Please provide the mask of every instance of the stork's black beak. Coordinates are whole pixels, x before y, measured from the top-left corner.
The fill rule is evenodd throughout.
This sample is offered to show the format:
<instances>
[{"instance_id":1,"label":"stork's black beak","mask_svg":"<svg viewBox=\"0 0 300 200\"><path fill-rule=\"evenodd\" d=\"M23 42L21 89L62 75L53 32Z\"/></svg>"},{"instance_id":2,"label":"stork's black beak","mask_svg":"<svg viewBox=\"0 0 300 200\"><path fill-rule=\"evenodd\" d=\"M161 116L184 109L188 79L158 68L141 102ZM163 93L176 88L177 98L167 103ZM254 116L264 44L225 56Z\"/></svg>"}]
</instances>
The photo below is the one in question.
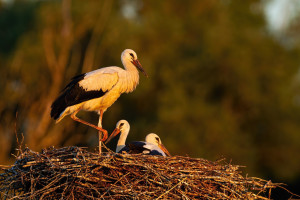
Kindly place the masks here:
<instances>
[{"instance_id":1,"label":"stork's black beak","mask_svg":"<svg viewBox=\"0 0 300 200\"><path fill-rule=\"evenodd\" d=\"M131 61L144 75L148 78L148 75L142 67L138 59Z\"/></svg>"},{"instance_id":2,"label":"stork's black beak","mask_svg":"<svg viewBox=\"0 0 300 200\"><path fill-rule=\"evenodd\" d=\"M113 138L119 134L120 133L120 129L119 128L115 128L115 129L112 133L108 138L105 143L106 144Z\"/></svg>"}]
</instances>

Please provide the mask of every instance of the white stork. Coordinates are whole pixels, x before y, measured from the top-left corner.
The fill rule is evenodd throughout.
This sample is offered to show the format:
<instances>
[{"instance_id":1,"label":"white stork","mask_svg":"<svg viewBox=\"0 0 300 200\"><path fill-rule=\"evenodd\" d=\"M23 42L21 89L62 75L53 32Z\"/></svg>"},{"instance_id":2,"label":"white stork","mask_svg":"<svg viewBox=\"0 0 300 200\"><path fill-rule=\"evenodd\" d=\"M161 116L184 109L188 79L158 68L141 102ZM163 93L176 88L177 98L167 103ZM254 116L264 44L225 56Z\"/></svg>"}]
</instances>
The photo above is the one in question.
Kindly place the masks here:
<instances>
[{"instance_id":1,"label":"white stork","mask_svg":"<svg viewBox=\"0 0 300 200\"><path fill-rule=\"evenodd\" d=\"M71 81L62 91L58 98L53 103L51 106L51 117L55 119L57 123L63 119L67 115L71 115L72 119L92 127L98 130L104 134L102 139L99 138L99 142L107 140L107 131L102 128L102 118L103 114L119 97L123 93L128 93L133 91L139 83L139 74L137 69L144 73L145 76L148 77L137 58L137 54L131 49L127 49L122 52L121 57L122 65L123 63L125 69L116 66L106 67L73 77ZM76 115L80 110L95 111L99 114L99 122L98 127L94 125L76 117ZM99 151L100 149L100 143L99 145Z\"/></svg>"},{"instance_id":2,"label":"white stork","mask_svg":"<svg viewBox=\"0 0 300 200\"><path fill-rule=\"evenodd\" d=\"M145 139L145 143L144 141L138 141L132 142L127 145L125 145L126 139L129 133L130 127L129 123L125 120L120 120L117 124L115 129L108 139L106 141L107 144L109 141L120 133L121 133L118 141L116 149L116 153L120 153L124 151L132 154L141 153L148 155L158 155L167 156L165 155L171 156L167 149L165 147L162 143L161 140L157 134L153 133L148 134Z\"/></svg>"}]
</instances>

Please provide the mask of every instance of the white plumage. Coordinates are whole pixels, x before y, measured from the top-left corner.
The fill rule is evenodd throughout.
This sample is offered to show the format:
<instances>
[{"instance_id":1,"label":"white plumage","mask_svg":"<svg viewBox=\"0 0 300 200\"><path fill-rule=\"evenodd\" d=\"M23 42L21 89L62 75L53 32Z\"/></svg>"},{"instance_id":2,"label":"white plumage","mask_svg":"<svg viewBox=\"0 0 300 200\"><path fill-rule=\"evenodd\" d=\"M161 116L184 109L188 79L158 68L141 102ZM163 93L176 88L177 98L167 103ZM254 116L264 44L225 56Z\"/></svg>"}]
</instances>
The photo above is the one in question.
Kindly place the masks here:
<instances>
[{"instance_id":1,"label":"white plumage","mask_svg":"<svg viewBox=\"0 0 300 200\"><path fill-rule=\"evenodd\" d=\"M157 134L153 133L150 133L146 135L145 140L145 145L143 146L146 150L143 151L144 154L149 154L153 151L157 151L159 153L164 156L167 156L165 155L166 153L169 157L170 155L169 153L162 143L160 138Z\"/></svg>"},{"instance_id":2,"label":"white plumage","mask_svg":"<svg viewBox=\"0 0 300 200\"><path fill-rule=\"evenodd\" d=\"M139 74L137 68L147 76L140 63L135 52L130 49L125 49L120 56L125 69L120 68L115 66L102 68L83 74L74 77L70 83L65 87L58 98L53 103L51 107L51 116L55 119L57 123L63 119L67 115L71 115L71 118L94 128L104 133L102 141L107 140L107 131L102 128L102 115L119 97L123 93L128 93L133 91L139 83ZM93 111L97 112L100 115L98 127L76 117L76 115L80 110Z\"/></svg>"},{"instance_id":3,"label":"white plumage","mask_svg":"<svg viewBox=\"0 0 300 200\"><path fill-rule=\"evenodd\" d=\"M107 143L113 138L120 133L121 133L117 144L116 151L118 153L125 151L129 153L141 153L149 155L159 155L166 156L166 155L170 156L170 154L166 148L164 146L161 141L161 140L157 134L153 133L148 134L145 139L145 143L144 141L138 141L132 142L127 145L125 145L126 140L129 133L130 127L129 123L125 120L120 120L116 125L115 129L106 142Z\"/></svg>"}]
</instances>

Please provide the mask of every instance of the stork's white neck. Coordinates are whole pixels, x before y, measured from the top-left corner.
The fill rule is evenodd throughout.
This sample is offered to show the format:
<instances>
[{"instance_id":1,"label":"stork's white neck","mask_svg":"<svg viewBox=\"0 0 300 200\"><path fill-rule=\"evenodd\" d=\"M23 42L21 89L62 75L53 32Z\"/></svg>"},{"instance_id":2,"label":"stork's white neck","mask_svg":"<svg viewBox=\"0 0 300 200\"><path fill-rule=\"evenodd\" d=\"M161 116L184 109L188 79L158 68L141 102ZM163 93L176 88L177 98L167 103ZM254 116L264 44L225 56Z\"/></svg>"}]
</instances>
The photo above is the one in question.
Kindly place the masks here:
<instances>
[{"instance_id":1,"label":"stork's white neck","mask_svg":"<svg viewBox=\"0 0 300 200\"><path fill-rule=\"evenodd\" d=\"M130 72L134 71L138 73L138 71L136 67L131 61L131 59L123 58L121 58L122 63L124 67L126 70L126 71L130 71Z\"/></svg>"},{"instance_id":2,"label":"stork's white neck","mask_svg":"<svg viewBox=\"0 0 300 200\"><path fill-rule=\"evenodd\" d=\"M116 152L119 152L124 146L125 148L125 143L128 135L129 133L129 128L125 128L127 129L122 129L121 132L117 145L116 150Z\"/></svg>"},{"instance_id":3,"label":"stork's white neck","mask_svg":"<svg viewBox=\"0 0 300 200\"><path fill-rule=\"evenodd\" d=\"M122 62L124 66L125 70L121 73L119 73L120 78L119 80L121 83L123 90L122 92L127 92L125 93L131 92L134 90L139 83L139 73L136 67L130 60L126 59L122 59Z\"/></svg>"}]
</instances>

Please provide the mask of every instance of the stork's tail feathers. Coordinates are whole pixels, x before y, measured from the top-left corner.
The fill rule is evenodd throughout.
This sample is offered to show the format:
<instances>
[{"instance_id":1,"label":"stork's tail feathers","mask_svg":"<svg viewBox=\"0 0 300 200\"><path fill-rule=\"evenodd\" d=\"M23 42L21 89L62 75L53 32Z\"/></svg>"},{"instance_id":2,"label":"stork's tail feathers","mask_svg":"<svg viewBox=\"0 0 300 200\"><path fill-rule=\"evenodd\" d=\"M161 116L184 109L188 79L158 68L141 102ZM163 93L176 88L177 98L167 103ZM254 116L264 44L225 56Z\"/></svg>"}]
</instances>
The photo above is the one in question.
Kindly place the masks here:
<instances>
[{"instance_id":1,"label":"stork's tail feathers","mask_svg":"<svg viewBox=\"0 0 300 200\"><path fill-rule=\"evenodd\" d=\"M64 111L67 107L67 104L66 103L63 95L60 96L55 100L51 106L51 114L50 112L51 117L58 121L60 121L63 117L61 116Z\"/></svg>"}]
</instances>

